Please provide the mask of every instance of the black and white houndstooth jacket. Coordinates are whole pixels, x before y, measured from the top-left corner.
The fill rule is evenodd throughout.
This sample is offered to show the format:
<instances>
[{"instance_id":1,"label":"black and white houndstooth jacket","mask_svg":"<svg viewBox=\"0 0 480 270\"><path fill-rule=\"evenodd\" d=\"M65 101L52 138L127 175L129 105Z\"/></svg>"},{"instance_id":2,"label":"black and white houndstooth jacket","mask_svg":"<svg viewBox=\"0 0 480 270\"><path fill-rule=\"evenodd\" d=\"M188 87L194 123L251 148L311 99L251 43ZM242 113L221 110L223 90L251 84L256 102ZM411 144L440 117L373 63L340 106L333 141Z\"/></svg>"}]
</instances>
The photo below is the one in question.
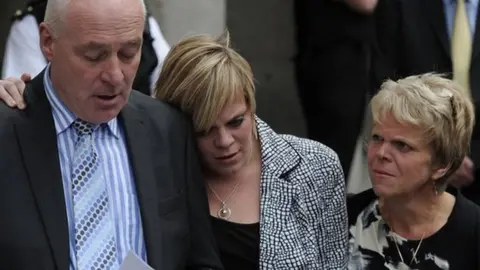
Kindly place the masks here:
<instances>
[{"instance_id":1,"label":"black and white houndstooth jacket","mask_svg":"<svg viewBox=\"0 0 480 270\"><path fill-rule=\"evenodd\" d=\"M290 135L280 135L276 133L262 120L256 117L256 121L262 152L260 235L260 269L311 269L320 270L346 269L347 265L348 226L347 221L345 184L342 170L338 157L334 151L322 144L311 140L300 138Z\"/></svg>"}]
</instances>

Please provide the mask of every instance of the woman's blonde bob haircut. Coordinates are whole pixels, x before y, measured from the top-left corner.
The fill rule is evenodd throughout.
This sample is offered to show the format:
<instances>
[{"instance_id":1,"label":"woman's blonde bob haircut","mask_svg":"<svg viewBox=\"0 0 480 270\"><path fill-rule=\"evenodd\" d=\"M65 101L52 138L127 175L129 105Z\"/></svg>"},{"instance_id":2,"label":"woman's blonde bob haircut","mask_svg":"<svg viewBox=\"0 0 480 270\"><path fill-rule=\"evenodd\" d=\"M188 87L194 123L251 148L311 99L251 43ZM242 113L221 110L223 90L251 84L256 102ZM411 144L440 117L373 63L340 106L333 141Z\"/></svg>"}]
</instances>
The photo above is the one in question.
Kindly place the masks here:
<instances>
[{"instance_id":1,"label":"woman's blonde bob haircut","mask_svg":"<svg viewBox=\"0 0 480 270\"><path fill-rule=\"evenodd\" d=\"M425 131L425 139L432 146L435 165L450 166L445 176L435 182L437 191L445 191L448 177L459 168L464 158L468 153L475 120L474 109L470 95L456 83L437 74L430 73L421 75L412 76L396 81L388 80L382 84L380 91L371 99L372 124L380 124L386 114L390 114L399 122L417 126Z\"/></svg>"},{"instance_id":2,"label":"woman's blonde bob haircut","mask_svg":"<svg viewBox=\"0 0 480 270\"><path fill-rule=\"evenodd\" d=\"M173 47L166 58L155 89L155 98L168 102L177 106L183 111L190 114L196 131L205 131L210 129L223 109L238 98L245 98L245 102L253 114L256 110L255 93L253 74L250 66L245 59L230 47L229 33L227 32L218 38L208 35L199 35L186 38ZM254 124L254 135L256 129Z\"/></svg>"}]
</instances>

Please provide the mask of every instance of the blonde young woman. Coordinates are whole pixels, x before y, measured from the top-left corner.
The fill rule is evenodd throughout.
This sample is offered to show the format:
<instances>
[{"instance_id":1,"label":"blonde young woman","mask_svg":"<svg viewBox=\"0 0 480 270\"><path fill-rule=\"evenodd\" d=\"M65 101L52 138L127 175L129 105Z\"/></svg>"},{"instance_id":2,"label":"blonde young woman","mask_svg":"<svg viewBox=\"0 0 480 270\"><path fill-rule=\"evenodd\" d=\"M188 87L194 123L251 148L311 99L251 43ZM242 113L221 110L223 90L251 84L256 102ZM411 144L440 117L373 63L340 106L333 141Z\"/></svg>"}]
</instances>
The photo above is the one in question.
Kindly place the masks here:
<instances>
[{"instance_id":1,"label":"blonde young woman","mask_svg":"<svg viewBox=\"0 0 480 270\"><path fill-rule=\"evenodd\" d=\"M372 126L368 142L368 166L373 188L350 198L348 202L350 243L350 260L348 269L384 269L461 270L480 269L480 210L476 205L465 198L456 190L448 187L450 176L458 169L467 155L474 123L474 110L469 96L452 81L433 74L408 77L397 82L388 81L383 84L380 91L371 100Z\"/></svg>"},{"instance_id":2,"label":"blonde young woman","mask_svg":"<svg viewBox=\"0 0 480 270\"><path fill-rule=\"evenodd\" d=\"M228 34L220 38L203 35L187 38L172 48L165 61L155 91L155 98L167 101L191 116L197 136L208 194L211 218L222 262L227 269L345 269L347 265L347 221L344 180L338 157L331 149L319 143L289 135L278 135L268 125L255 115L256 106L252 71L247 61L230 47ZM17 86L3 80L0 89L0 98L4 99L18 94L17 87L24 87L16 80Z\"/></svg>"}]
</instances>

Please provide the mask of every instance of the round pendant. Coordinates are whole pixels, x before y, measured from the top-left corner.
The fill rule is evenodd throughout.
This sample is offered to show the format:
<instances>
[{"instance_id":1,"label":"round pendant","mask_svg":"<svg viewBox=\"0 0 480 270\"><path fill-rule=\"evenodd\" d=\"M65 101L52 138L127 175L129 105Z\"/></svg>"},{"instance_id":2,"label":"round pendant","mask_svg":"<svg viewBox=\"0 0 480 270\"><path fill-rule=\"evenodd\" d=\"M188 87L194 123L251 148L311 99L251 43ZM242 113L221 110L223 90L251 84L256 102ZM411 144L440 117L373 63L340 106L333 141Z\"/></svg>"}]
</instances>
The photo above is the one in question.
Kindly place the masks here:
<instances>
[{"instance_id":1,"label":"round pendant","mask_svg":"<svg viewBox=\"0 0 480 270\"><path fill-rule=\"evenodd\" d=\"M229 208L224 205L218 210L217 215L218 217L225 220L228 220L231 215L231 211L230 208Z\"/></svg>"}]
</instances>

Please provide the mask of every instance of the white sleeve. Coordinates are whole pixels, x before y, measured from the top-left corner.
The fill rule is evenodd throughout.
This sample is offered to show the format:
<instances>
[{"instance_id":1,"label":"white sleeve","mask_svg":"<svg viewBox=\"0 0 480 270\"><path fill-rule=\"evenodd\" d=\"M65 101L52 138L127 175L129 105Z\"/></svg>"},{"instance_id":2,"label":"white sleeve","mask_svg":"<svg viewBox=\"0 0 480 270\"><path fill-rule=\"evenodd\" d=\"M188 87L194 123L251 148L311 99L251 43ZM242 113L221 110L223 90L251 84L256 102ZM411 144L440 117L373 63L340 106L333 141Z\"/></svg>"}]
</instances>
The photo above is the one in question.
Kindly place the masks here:
<instances>
[{"instance_id":1,"label":"white sleeve","mask_svg":"<svg viewBox=\"0 0 480 270\"><path fill-rule=\"evenodd\" d=\"M162 33L159 25L157 21L153 16L149 16L148 20L150 29L150 34L154 40L152 44L157 56L158 60L158 65L150 76L151 88L153 92L153 90L160 73L163 62L170 49L170 45L168 43L165 39Z\"/></svg>"},{"instance_id":2,"label":"white sleeve","mask_svg":"<svg viewBox=\"0 0 480 270\"><path fill-rule=\"evenodd\" d=\"M2 78L6 78L11 76L20 77L22 73L29 73L33 76L35 76L43 70L47 63L40 47L40 43L39 28L35 18L33 15L26 15L22 20L18 20L13 22L10 32L7 38L2 69Z\"/></svg>"}]
</instances>

